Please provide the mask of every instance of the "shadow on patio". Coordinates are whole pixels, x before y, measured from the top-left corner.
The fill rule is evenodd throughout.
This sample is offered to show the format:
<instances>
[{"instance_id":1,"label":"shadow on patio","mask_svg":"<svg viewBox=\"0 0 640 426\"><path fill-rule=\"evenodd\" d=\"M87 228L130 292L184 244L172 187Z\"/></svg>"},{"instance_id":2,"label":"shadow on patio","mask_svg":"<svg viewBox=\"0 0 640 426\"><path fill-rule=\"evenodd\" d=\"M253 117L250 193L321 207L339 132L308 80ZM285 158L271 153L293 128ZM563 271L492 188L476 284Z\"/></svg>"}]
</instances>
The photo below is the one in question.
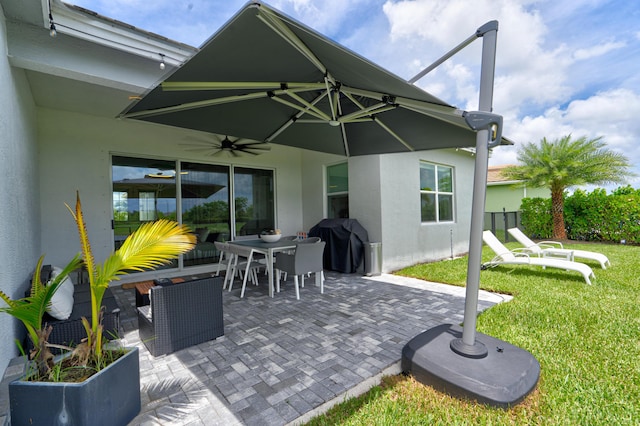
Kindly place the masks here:
<instances>
[{"instance_id":1,"label":"shadow on patio","mask_svg":"<svg viewBox=\"0 0 640 426\"><path fill-rule=\"evenodd\" d=\"M301 300L296 300L292 280L287 281L280 293L269 299L265 277L260 286L247 285L246 297L239 299L240 287L237 283L231 292L223 291L225 335L215 340L155 358L150 355L138 338L134 290L112 286L122 308L121 317L125 344L139 346L142 390L142 412L131 424L214 425L278 425L302 423L348 397L362 393L378 383L380 376L399 373L402 346L419 333L440 323L462 323L464 307L464 289L389 275L374 278L326 272L325 293L321 294L311 278L301 290ZM480 291L479 311L501 301L503 297Z\"/></svg>"}]
</instances>

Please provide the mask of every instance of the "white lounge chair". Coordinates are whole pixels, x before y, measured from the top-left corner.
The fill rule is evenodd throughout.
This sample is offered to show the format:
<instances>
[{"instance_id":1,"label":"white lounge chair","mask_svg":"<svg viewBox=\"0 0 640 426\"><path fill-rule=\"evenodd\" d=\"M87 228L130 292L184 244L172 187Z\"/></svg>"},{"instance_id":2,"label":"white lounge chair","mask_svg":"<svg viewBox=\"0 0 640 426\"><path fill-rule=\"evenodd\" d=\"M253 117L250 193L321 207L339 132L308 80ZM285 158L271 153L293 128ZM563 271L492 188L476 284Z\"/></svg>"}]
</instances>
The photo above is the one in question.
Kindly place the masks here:
<instances>
[{"instance_id":1,"label":"white lounge chair","mask_svg":"<svg viewBox=\"0 0 640 426\"><path fill-rule=\"evenodd\" d=\"M483 264L481 269L503 265L524 265L546 267L550 267L579 272L582 274L587 284L591 285L590 277L596 278L592 270L588 265L582 263L554 258L542 257L530 257L529 254L517 250L511 251L499 241L491 231L483 231L483 241L497 254L492 260Z\"/></svg>"},{"instance_id":2,"label":"white lounge chair","mask_svg":"<svg viewBox=\"0 0 640 426\"><path fill-rule=\"evenodd\" d=\"M583 250L578 250L564 249L562 243L553 241L543 241L539 243L536 243L530 239L518 228L511 228L507 230L518 242L524 246L526 252L534 254L538 256L565 256L570 260L574 260L574 258L582 258L597 261L601 264L602 269L606 269L607 265L611 266L609 259L603 254L595 252Z\"/></svg>"}]
</instances>

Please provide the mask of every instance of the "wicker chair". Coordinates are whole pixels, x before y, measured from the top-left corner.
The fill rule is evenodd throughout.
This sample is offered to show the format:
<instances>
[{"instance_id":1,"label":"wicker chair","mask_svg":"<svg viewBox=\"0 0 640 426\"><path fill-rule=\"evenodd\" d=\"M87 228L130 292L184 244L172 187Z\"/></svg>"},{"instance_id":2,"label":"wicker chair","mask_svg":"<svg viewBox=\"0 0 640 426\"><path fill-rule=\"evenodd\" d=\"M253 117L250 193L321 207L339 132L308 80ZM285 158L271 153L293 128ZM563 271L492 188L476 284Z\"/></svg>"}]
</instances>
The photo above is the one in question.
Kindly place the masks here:
<instances>
[{"instance_id":1,"label":"wicker chair","mask_svg":"<svg viewBox=\"0 0 640 426\"><path fill-rule=\"evenodd\" d=\"M223 281L221 277L213 277L162 286L155 286L150 289L150 305L137 307L139 330L139 335L141 340L153 356L168 354L224 335L222 295L222 287Z\"/></svg>"}]
</instances>

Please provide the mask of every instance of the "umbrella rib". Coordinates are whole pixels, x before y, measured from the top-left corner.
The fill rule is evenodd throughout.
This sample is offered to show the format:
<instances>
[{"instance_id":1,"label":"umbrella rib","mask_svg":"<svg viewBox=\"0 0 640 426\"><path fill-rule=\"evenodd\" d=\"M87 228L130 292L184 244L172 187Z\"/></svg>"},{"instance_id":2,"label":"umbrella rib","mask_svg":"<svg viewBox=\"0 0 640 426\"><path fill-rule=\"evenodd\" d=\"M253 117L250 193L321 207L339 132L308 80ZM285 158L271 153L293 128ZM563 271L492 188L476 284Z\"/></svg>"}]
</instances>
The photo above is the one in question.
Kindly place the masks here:
<instances>
[{"instance_id":1,"label":"umbrella rib","mask_svg":"<svg viewBox=\"0 0 640 426\"><path fill-rule=\"evenodd\" d=\"M425 111L425 110L406 105L401 105L402 108L415 112L419 114L424 115L438 119L457 126L464 129L469 129L469 127L463 119L461 114L459 115L455 113L444 114L432 111Z\"/></svg>"},{"instance_id":2,"label":"umbrella rib","mask_svg":"<svg viewBox=\"0 0 640 426\"><path fill-rule=\"evenodd\" d=\"M173 106L159 108L155 109L147 110L124 114L124 117L129 118L149 117L162 114L188 110L211 106L227 103L248 100L256 99L269 96L264 92L257 93L254 93L241 95L237 95L226 97L186 103Z\"/></svg>"},{"instance_id":3,"label":"umbrella rib","mask_svg":"<svg viewBox=\"0 0 640 426\"><path fill-rule=\"evenodd\" d=\"M269 8L261 7L257 16L262 21L281 37L290 44L304 56L325 75L329 72L322 63L304 43L276 16L272 12ZM261 6L265 6L262 3Z\"/></svg>"},{"instance_id":4,"label":"umbrella rib","mask_svg":"<svg viewBox=\"0 0 640 426\"><path fill-rule=\"evenodd\" d=\"M307 111L299 111L295 116L291 118L277 129L269 136L265 138L265 142L270 142L294 123ZM315 98L310 104L314 105L324 98L328 94L325 92L321 92L320 95Z\"/></svg>"},{"instance_id":5,"label":"umbrella rib","mask_svg":"<svg viewBox=\"0 0 640 426\"><path fill-rule=\"evenodd\" d=\"M312 110L322 117L324 117L327 121L331 120L331 117L322 111L314 105L313 105L295 93L287 93L288 95L307 107L310 110Z\"/></svg>"},{"instance_id":6,"label":"umbrella rib","mask_svg":"<svg viewBox=\"0 0 640 426\"><path fill-rule=\"evenodd\" d=\"M244 89L257 90L269 90L282 89L283 82L210 82L206 81L198 82L170 82L166 81L161 84L163 91L183 91L196 90L200 91L211 90L240 90ZM324 83L308 83L290 82L286 84L288 88L297 91L315 90L324 88Z\"/></svg>"},{"instance_id":7,"label":"umbrella rib","mask_svg":"<svg viewBox=\"0 0 640 426\"><path fill-rule=\"evenodd\" d=\"M348 158L350 155L350 153L346 131L344 123L340 122L340 126L345 154ZM337 106L338 114L340 115L342 114L342 110L340 102L337 102Z\"/></svg>"},{"instance_id":8,"label":"umbrella rib","mask_svg":"<svg viewBox=\"0 0 640 426\"><path fill-rule=\"evenodd\" d=\"M415 149L394 132L392 130L376 117L372 117L375 123L376 123L407 148L411 151L414 151ZM345 95L360 108L365 109L363 105L355 99L352 95L345 92Z\"/></svg>"},{"instance_id":9,"label":"umbrella rib","mask_svg":"<svg viewBox=\"0 0 640 426\"><path fill-rule=\"evenodd\" d=\"M374 121L376 123L401 143L409 150L411 151L415 151L415 149L387 126L377 118L375 118Z\"/></svg>"},{"instance_id":10,"label":"umbrella rib","mask_svg":"<svg viewBox=\"0 0 640 426\"><path fill-rule=\"evenodd\" d=\"M361 105L357 104L361 111L355 111L352 113L340 117L340 121L349 121L352 119L362 118L363 116L367 116L371 115L391 109L395 109L397 107L393 106L389 107L389 105L385 103L379 103L366 108Z\"/></svg>"},{"instance_id":11,"label":"umbrella rib","mask_svg":"<svg viewBox=\"0 0 640 426\"><path fill-rule=\"evenodd\" d=\"M337 93L338 95L339 89L335 91L334 92L332 97L331 95L328 78L325 75L324 81L326 89L328 96L328 100L329 102L332 115L332 118L335 122L336 118L336 106L338 102L338 98L336 97ZM336 105L333 104L335 103Z\"/></svg>"},{"instance_id":12,"label":"umbrella rib","mask_svg":"<svg viewBox=\"0 0 640 426\"><path fill-rule=\"evenodd\" d=\"M458 109L452 106L444 105L411 99L402 97L392 96L394 99L394 103L404 107L405 106L411 106L418 109L424 110L427 115L429 111L449 115L455 115ZM362 96L375 99L381 99L386 96L390 96L392 95L367 90L350 87L346 87L342 86L341 91L346 94L349 93L353 95Z\"/></svg>"},{"instance_id":13,"label":"umbrella rib","mask_svg":"<svg viewBox=\"0 0 640 426\"><path fill-rule=\"evenodd\" d=\"M275 101L295 109L299 111L316 117L322 119L328 120L329 118L317 113L314 109L308 107L304 107L275 96L271 96L270 98Z\"/></svg>"},{"instance_id":14,"label":"umbrella rib","mask_svg":"<svg viewBox=\"0 0 640 426\"><path fill-rule=\"evenodd\" d=\"M144 110L136 112L124 114L124 118L140 118L149 117L162 114L189 110L234 102L257 99L270 96L267 92L259 92L255 93L251 93L218 98L192 102L171 106L148 110ZM281 95L287 92L287 90L280 89L270 92L276 95ZM301 92L317 89L303 88L298 89L288 90L290 91Z\"/></svg>"}]
</instances>

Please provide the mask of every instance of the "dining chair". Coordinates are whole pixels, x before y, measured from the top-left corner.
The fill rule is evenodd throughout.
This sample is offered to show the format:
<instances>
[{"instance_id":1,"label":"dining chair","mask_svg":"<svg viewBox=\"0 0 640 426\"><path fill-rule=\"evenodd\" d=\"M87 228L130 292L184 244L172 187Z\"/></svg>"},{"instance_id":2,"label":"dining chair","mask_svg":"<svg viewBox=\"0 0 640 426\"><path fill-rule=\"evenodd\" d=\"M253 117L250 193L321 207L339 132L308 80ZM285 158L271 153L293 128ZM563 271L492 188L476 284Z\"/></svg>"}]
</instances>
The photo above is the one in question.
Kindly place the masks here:
<instances>
[{"instance_id":1,"label":"dining chair","mask_svg":"<svg viewBox=\"0 0 640 426\"><path fill-rule=\"evenodd\" d=\"M219 253L219 260L215 274L215 276L219 276L221 268L224 264L225 270L229 264L229 263L233 261L233 255L229 251L229 247L228 249L229 244L225 242L216 241L214 244L216 249ZM223 286L223 290L225 288L226 284L226 278Z\"/></svg>"},{"instance_id":2,"label":"dining chair","mask_svg":"<svg viewBox=\"0 0 640 426\"><path fill-rule=\"evenodd\" d=\"M299 289L299 281L298 277L301 277L301 286L304 287L304 275L308 273L315 273L316 281L316 285L320 284L320 290L321 294L324 292L323 257L324 250L326 243L322 241L312 243L298 243L295 250L294 254L281 253L277 253L274 266L277 271L283 271L294 276L294 280L296 295L296 299L300 300ZM276 272L276 286L278 293L280 289L280 275Z\"/></svg>"},{"instance_id":3,"label":"dining chair","mask_svg":"<svg viewBox=\"0 0 640 426\"><path fill-rule=\"evenodd\" d=\"M294 235L290 235L292 236L283 236L280 241L292 241L299 242L298 236ZM283 275L283 280L285 280L286 282L287 277L287 273L283 271L277 271L273 273L277 273L279 276L281 272ZM295 252L295 249L292 249L288 250L284 250L283 253L292 254ZM269 271L265 269L265 273L266 275ZM275 259L274 257L274 261L275 263Z\"/></svg>"},{"instance_id":4,"label":"dining chair","mask_svg":"<svg viewBox=\"0 0 640 426\"><path fill-rule=\"evenodd\" d=\"M258 285L257 270L264 265L254 260L254 250L248 247L245 247L233 244L228 244L228 250L233 256L233 263L227 267L227 276L229 276L229 286L228 291L232 290L233 283L236 273L244 269L242 286L240 298L242 298L245 292L247 279L251 279L254 285Z\"/></svg>"}]
</instances>

